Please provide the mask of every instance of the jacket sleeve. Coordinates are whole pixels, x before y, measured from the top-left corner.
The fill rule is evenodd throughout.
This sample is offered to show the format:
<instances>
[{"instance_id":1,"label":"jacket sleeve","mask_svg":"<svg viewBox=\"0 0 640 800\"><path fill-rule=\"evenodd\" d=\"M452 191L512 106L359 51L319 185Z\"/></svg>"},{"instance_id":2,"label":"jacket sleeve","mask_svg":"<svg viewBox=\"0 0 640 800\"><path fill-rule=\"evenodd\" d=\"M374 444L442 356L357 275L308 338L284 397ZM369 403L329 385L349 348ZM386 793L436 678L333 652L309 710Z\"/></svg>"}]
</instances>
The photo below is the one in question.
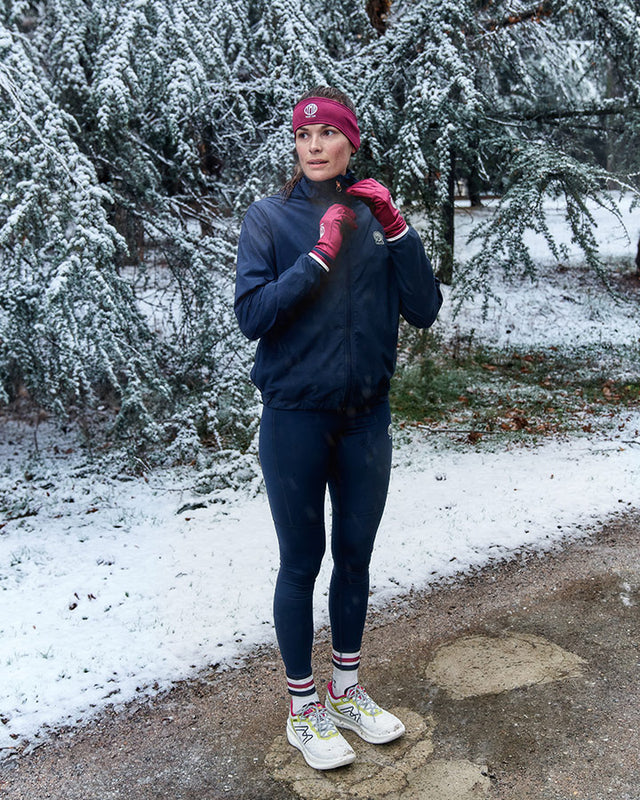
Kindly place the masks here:
<instances>
[{"instance_id":1,"label":"jacket sleeve","mask_svg":"<svg viewBox=\"0 0 640 800\"><path fill-rule=\"evenodd\" d=\"M400 312L408 323L419 328L429 328L435 320L443 301L439 281L435 278L431 264L425 253L419 234L410 226L407 233L396 241L388 242L388 246L395 271L400 295Z\"/></svg>"},{"instance_id":2,"label":"jacket sleeve","mask_svg":"<svg viewBox=\"0 0 640 800\"><path fill-rule=\"evenodd\" d=\"M325 278L326 272L319 263L306 253L301 254L289 267L277 265L276 250L267 213L255 203L249 209L244 219L239 240L236 276L235 311L241 331L251 340L258 339L278 326L291 320L297 307Z\"/></svg>"}]
</instances>

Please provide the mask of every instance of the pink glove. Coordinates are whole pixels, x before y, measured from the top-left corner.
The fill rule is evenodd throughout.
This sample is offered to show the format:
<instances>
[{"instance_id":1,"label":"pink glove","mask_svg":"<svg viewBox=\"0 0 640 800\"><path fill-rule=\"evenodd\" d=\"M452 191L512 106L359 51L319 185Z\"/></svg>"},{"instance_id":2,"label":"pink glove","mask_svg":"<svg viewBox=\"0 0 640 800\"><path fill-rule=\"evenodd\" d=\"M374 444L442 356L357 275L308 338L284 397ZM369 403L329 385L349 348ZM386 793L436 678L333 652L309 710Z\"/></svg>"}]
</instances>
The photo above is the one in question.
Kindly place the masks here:
<instances>
[{"instance_id":1,"label":"pink glove","mask_svg":"<svg viewBox=\"0 0 640 800\"><path fill-rule=\"evenodd\" d=\"M388 189L374 179L364 179L347 188L347 193L358 198L369 207L373 215L383 226L385 237L392 241L401 237L408 229L407 224L394 204Z\"/></svg>"},{"instance_id":2,"label":"pink glove","mask_svg":"<svg viewBox=\"0 0 640 800\"><path fill-rule=\"evenodd\" d=\"M326 266L330 265L336 258L341 247L346 230L357 228L355 212L347 206L340 204L333 204L326 211L320 221L320 237L317 243L312 249L312 253L319 257Z\"/></svg>"}]
</instances>

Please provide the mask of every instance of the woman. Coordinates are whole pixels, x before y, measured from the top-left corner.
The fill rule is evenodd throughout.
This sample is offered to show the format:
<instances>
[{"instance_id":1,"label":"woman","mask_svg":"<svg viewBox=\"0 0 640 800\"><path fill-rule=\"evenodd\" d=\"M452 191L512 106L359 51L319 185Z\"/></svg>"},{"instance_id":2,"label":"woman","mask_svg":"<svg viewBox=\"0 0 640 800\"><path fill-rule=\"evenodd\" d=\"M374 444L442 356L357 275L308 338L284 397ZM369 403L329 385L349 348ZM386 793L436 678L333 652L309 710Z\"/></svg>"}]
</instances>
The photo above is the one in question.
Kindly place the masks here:
<instances>
[{"instance_id":1,"label":"woman","mask_svg":"<svg viewBox=\"0 0 640 800\"><path fill-rule=\"evenodd\" d=\"M369 588L369 561L387 495L391 458L391 432L388 390L395 364L399 314L416 327L429 327L435 319L443 299L417 232L408 226L392 202L388 190L372 179L358 181L349 170L350 158L359 148L360 136L353 104L343 93L328 87L316 87L301 98L292 113L297 165L295 174L280 194L255 202L246 213L239 242L235 308L240 327L248 338L259 341L251 377L262 393L263 409L260 431L260 459L280 549L280 567L275 589L274 621L291 697L286 736L314 769L329 769L350 763L356 755L335 726L351 729L368 742L383 743L403 735L403 722L374 703L357 679ZM325 550L324 503L327 486L331 496L333 569L328 597L333 649L333 675L323 705L316 690L311 663L313 636L313 589Z\"/></svg>"}]
</instances>

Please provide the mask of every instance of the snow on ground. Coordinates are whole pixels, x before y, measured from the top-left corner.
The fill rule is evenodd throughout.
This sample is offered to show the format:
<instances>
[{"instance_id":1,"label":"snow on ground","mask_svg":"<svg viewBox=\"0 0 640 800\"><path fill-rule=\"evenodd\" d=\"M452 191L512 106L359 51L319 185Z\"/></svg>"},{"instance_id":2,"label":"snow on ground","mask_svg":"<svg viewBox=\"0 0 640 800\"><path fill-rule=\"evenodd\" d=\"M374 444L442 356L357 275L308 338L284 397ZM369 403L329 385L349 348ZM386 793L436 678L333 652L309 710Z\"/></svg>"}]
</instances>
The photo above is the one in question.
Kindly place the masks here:
<instances>
[{"instance_id":1,"label":"snow on ground","mask_svg":"<svg viewBox=\"0 0 640 800\"><path fill-rule=\"evenodd\" d=\"M526 241L539 268L538 282L533 285L529 279L508 282L499 279L491 287L497 299L490 301L488 318L483 320L483 307L479 297L466 306L462 315L452 320L451 305L443 307L437 326L444 331L457 331L462 335L473 335L500 348L537 346L606 347L637 343L640 338L640 325L636 303L621 303L615 293L607 291L602 282L579 266L583 260L581 251L572 240L564 220L562 203L548 201L546 211L547 219L557 243L566 249L565 270L558 271L545 240L531 233ZM590 208L597 226L596 234L602 259L616 268L622 263L628 267L633 264L640 235L640 209L630 210L631 199L628 195L619 204L622 224L607 210L591 203ZM488 200L483 211L458 208L456 220L456 242L464 244L458 257L469 257L479 245L477 241L465 247L464 242L474 226L492 210L492 201Z\"/></svg>"},{"instance_id":2,"label":"snow on ground","mask_svg":"<svg viewBox=\"0 0 640 800\"><path fill-rule=\"evenodd\" d=\"M70 434L64 436L43 424L36 433L25 424L5 423L0 436L0 507L6 510L0 522L0 749L5 756L26 742L37 744L51 727L81 723L107 705L154 694L212 664L233 668L258 644L275 642L270 607L277 566L277 550L265 495L223 494L201 498L192 489L195 477L185 470L160 472L130 480L94 470ZM401 593L523 551L546 549L614 513L640 504L640 412L628 410L603 431L529 448L453 450L420 429L397 443L389 497L372 564L372 604L379 606ZM601 349L626 343L637 353L640 336L636 299L603 302L592 281L577 281L575 271L557 275L547 272L539 284L500 286L502 304L492 306L485 322L478 301L453 322L445 308L439 326L444 335L454 326L501 345L583 345ZM612 257L633 257L632 246L603 223L603 246ZM327 622L326 593L330 567L328 560L319 579L316 604L317 624Z\"/></svg>"}]
</instances>

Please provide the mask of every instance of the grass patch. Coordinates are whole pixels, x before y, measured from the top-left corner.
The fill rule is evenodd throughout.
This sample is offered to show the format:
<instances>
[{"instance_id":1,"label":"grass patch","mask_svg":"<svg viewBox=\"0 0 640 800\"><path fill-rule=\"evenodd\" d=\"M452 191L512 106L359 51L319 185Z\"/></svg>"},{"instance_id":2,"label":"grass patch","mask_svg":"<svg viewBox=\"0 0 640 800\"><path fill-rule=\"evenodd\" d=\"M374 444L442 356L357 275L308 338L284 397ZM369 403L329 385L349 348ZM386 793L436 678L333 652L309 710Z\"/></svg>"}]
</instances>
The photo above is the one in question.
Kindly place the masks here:
<instances>
[{"instance_id":1,"label":"grass patch","mask_svg":"<svg viewBox=\"0 0 640 800\"><path fill-rule=\"evenodd\" d=\"M499 434L518 439L593 430L621 409L640 406L640 379L616 378L603 365L602 352L596 349L567 352L554 349L533 352L503 351L473 344L469 339L463 348L459 343L446 346L433 338L421 341L421 347L405 350L391 387L391 402L394 415L401 425L417 425L454 432L471 442L478 441L488 434ZM607 352L608 360L627 363L634 360L628 349L623 353Z\"/></svg>"}]
</instances>

